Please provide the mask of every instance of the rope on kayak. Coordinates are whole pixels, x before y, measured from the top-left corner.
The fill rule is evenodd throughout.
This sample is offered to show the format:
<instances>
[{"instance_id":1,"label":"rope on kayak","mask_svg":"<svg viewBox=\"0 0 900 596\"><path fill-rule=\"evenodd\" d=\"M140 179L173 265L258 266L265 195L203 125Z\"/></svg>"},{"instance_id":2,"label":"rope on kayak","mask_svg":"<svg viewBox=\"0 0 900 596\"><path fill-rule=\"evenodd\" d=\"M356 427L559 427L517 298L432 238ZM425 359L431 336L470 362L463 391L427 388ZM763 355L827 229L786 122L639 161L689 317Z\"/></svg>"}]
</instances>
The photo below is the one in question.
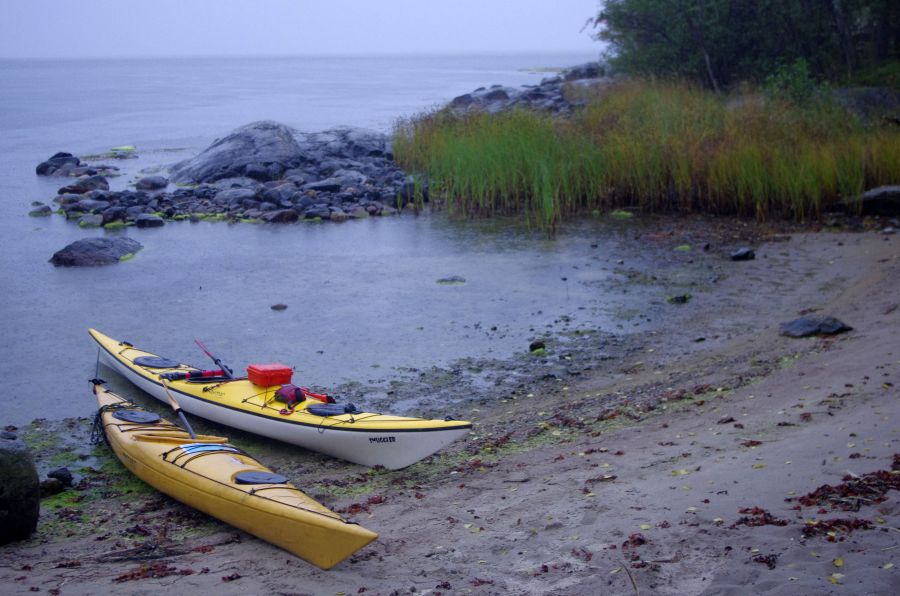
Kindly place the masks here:
<instances>
[{"instance_id":1,"label":"rope on kayak","mask_svg":"<svg viewBox=\"0 0 900 596\"><path fill-rule=\"evenodd\" d=\"M136 408L136 404L127 401L104 405L99 408L95 416L93 421L90 440L92 445L99 445L102 443L109 445L109 441L105 431L102 416L103 413L116 410Z\"/></svg>"}]
</instances>

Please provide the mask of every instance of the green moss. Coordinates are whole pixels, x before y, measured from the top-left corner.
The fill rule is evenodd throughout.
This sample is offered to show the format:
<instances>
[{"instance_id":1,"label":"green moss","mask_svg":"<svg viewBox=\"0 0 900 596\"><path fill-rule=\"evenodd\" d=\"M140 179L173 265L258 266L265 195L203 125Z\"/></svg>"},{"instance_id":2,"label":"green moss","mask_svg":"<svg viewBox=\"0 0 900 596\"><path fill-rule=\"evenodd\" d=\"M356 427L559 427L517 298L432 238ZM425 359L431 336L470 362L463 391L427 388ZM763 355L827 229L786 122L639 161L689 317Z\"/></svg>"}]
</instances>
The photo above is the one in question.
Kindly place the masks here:
<instances>
[{"instance_id":1,"label":"green moss","mask_svg":"<svg viewBox=\"0 0 900 596\"><path fill-rule=\"evenodd\" d=\"M610 216L617 219L628 219L634 217L634 214L628 211L617 209L610 212Z\"/></svg>"},{"instance_id":2,"label":"green moss","mask_svg":"<svg viewBox=\"0 0 900 596\"><path fill-rule=\"evenodd\" d=\"M682 252L690 252L692 249L690 245L681 245L677 246L674 250Z\"/></svg>"},{"instance_id":3,"label":"green moss","mask_svg":"<svg viewBox=\"0 0 900 596\"><path fill-rule=\"evenodd\" d=\"M112 231L123 229L129 226L129 224L123 221L112 221L103 225L104 229Z\"/></svg>"},{"instance_id":4,"label":"green moss","mask_svg":"<svg viewBox=\"0 0 900 596\"><path fill-rule=\"evenodd\" d=\"M124 262L128 261L132 259L136 256L136 253L129 253L124 255L119 258L119 262Z\"/></svg>"},{"instance_id":5,"label":"green moss","mask_svg":"<svg viewBox=\"0 0 900 596\"><path fill-rule=\"evenodd\" d=\"M195 216L204 221L215 222L227 221L229 216L225 213L196 213Z\"/></svg>"}]
</instances>

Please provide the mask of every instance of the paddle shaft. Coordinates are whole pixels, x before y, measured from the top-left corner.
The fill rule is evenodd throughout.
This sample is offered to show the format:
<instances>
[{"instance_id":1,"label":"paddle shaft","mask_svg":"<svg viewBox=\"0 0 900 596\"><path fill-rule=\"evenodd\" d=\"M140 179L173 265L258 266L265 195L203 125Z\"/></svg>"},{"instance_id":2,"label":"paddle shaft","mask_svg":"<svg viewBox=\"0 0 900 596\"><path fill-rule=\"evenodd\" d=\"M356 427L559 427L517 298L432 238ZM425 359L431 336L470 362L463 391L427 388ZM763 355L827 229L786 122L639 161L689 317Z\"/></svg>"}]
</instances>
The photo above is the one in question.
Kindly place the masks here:
<instances>
[{"instance_id":1,"label":"paddle shaft","mask_svg":"<svg viewBox=\"0 0 900 596\"><path fill-rule=\"evenodd\" d=\"M195 339L195 342L206 355L218 366L223 370L225 376L230 379L234 379L233 374L231 369L225 365L207 349L199 339Z\"/></svg>"},{"instance_id":2,"label":"paddle shaft","mask_svg":"<svg viewBox=\"0 0 900 596\"><path fill-rule=\"evenodd\" d=\"M180 406L169 390L164 380L162 385L167 395L168 399L170 405L178 416L182 423L182 424L192 439L196 439L196 434L192 428Z\"/></svg>"}]
</instances>

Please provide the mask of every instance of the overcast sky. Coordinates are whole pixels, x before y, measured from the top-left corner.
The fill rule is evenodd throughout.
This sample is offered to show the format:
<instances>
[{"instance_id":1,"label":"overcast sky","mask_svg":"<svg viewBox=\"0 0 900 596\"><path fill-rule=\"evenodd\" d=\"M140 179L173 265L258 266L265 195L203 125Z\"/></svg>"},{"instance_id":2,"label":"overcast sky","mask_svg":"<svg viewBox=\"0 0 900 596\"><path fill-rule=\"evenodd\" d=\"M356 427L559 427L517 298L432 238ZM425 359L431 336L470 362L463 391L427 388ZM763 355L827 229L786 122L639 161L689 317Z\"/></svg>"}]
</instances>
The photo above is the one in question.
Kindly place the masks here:
<instances>
[{"instance_id":1,"label":"overcast sky","mask_svg":"<svg viewBox=\"0 0 900 596\"><path fill-rule=\"evenodd\" d=\"M583 29L585 21L598 10L597 0L217 0L0 0L0 58L200 56L219 55L400 54L504 52L600 52L600 44L590 39L590 28Z\"/></svg>"}]
</instances>

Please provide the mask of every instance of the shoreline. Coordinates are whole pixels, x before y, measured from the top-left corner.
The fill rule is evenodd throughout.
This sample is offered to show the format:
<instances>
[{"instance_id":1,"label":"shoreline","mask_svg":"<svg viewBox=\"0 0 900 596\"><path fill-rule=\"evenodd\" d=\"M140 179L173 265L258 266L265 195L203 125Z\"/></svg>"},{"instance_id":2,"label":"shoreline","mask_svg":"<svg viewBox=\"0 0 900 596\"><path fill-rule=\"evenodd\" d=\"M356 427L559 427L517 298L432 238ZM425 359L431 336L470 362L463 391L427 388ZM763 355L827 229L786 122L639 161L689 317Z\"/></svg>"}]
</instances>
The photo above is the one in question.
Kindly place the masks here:
<instances>
[{"instance_id":1,"label":"shoreline","mask_svg":"<svg viewBox=\"0 0 900 596\"><path fill-rule=\"evenodd\" d=\"M504 370L501 363L477 362L494 368L495 376L514 378L511 386L487 384L457 407L477 423L474 435L426 461L396 472L373 471L320 456L289 453L283 444L252 438L248 451L328 507L346 511L382 535L379 541L330 572L321 572L261 542L228 527L117 476L96 477L94 490L116 491L117 482L137 494L123 510L121 501L77 500L54 511L43 510L38 534L27 542L0 547L0 578L17 593L36 587L74 594L101 591L140 593L170 586L233 593L251 591L367 592L494 593L632 592L632 583L653 593L732 593L736 590L836 593L851 586L877 592L892 584L893 532L900 524L898 494L890 491L885 502L848 514L870 520L876 528L828 537L802 538L805 518L848 517L844 512L793 511L787 490L803 495L826 483L837 484L844 473L889 470L900 439L889 420L900 411L895 394L900 356L892 346L900 265L896 236L870 232L768 234L756 261L734 264L726 277L697 289L688 304L658 309L665 322L654 332L632 334L609 361L600 358L611 338L599 338L599 348L585 350L591 366L567 375L566 346L551 342L538 378L515 378L534 361ZM808 308L840 317L856 330L832 339L791 340L777 335L777 324ZM674 223L660 220L639 239L669 245L682 241ZM145 564L193 570L117 583L112 580ZM737 524L743 508L761 507L787 526ZM66 516L82 518L92 532L66 538ZM404 394L402 382L383 400L386 405ZM701 235L710 224L700 218L690 233ZM58 445L45 445L40 453L49 458ZM440 407L441 392L424 409ZM640 284L639 270L626 284Z\"/></svg>"}]
</instances>

